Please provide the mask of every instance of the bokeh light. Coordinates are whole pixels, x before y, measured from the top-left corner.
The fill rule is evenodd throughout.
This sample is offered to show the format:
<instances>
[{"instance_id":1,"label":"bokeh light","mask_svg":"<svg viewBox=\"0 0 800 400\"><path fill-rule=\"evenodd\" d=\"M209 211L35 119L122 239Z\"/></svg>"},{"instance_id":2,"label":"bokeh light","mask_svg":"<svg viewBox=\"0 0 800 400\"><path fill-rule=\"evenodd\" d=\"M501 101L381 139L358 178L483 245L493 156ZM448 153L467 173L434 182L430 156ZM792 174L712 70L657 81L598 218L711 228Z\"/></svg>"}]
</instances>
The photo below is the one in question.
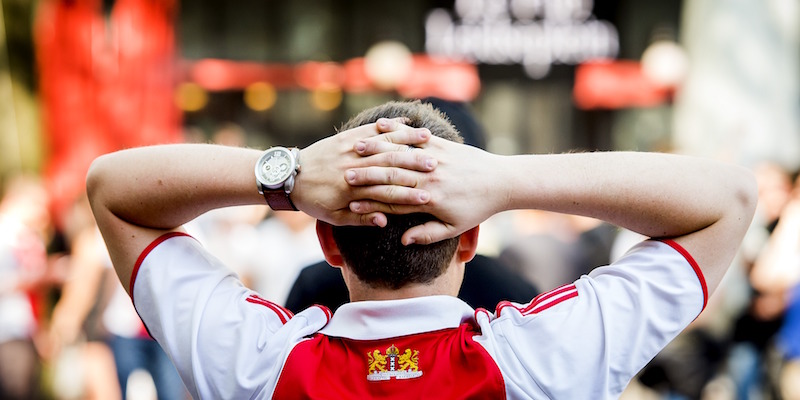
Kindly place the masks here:
<instances>
[{"instance_id":1,"label":"bokeh light","mask_svg":"<svg viewBox=\"0 0 800 400\"><path fill-rule=\"evenodd\" d=\"M273 85L266 82L256 82L246 87L244 93L244 102L249 108L255 111L265 111L270 109L275 105L277 98L277 92Z\"/></svg>"},{"instance_id":2,"label":"bokeh light","mask_svg":"<svg viewBox=\"0 0 800 400\"><path fill-rule=\"evenodd\" d=\"M410 50L402 43L395 41L383 41L375 44L366 52L365 59L365 67L367 76L372 80L376 87L387 90L394 88L404 80L410 72L413 65L413 59Z\"/></svg>"},{"instance_id":3,"label":"bokeh light","mask_svg":"<svg viewBox=\"0 0 800 400\"><path fill-rule=\"evenodd\" d=\"M175 103L179 109L189 112L193 112L201 110L208 104L208 93L201 87L194 83L186 82L179 84L175 91Z\"/></svg>"},{"instance_id":4,"label":"bokeh light","mask_svg":"<svg viewBox=\"0 0 800 400\"><path fill-rule=\"evenodd\" d=\"M323 111L332 111L341 105L343 98L343 96L341 88L336 86L329 86L325 87L322 87L312 90L310 94L310 101L312 106L317 109Z\"/></svg>"}]
</instances>

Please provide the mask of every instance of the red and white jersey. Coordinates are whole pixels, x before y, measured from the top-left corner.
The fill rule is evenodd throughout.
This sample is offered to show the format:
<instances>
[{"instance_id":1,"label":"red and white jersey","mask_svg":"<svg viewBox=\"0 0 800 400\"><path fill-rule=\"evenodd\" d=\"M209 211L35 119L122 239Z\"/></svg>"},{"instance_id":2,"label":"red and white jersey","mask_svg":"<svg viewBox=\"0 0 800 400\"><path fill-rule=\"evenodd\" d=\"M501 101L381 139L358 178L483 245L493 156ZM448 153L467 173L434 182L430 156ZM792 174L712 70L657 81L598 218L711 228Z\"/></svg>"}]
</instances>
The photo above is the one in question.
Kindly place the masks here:
<instances>
[{"instance_id":1,"label":"red and white jersey","mask_svg":"<svg viewBox=\"0 0 800 400\"><path fill-rule=\"evenodd\" d=\"M156 240L141 254L131 282L134 303L149 331L171 357L191 394L199 399L275 398L279 399L408 398L460 399L464 398L617 399L632 377L703 310L707 296L703 278L693 258L674 241L647 241L639 244L613 265L597 268L577 281L541 295L526 304L501 302L494 311L473 309L459 299L446 295L387 301L368 301L345 304L333 316L326 307L312 307L295 315L244 287L237 277L189 236L173 233Z\"/></svg>"}]
</instances>

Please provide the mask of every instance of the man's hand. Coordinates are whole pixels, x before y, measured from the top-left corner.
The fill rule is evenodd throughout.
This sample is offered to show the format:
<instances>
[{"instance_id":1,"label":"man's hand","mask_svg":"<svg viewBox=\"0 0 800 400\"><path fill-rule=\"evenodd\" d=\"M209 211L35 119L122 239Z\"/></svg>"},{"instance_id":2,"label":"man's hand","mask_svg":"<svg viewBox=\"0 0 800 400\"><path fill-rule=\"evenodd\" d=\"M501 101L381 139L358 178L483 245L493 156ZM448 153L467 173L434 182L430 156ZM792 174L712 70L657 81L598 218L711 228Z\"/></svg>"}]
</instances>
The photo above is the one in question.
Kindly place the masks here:
<instances>
[{"instance_id":1,"label":"man's hand","mask_svg":"<svg viewBox=\"0 0 800 400\"><path fill-rule=\"evenodd\" d=\"M336 225L386 225L386 217L381 211L354 213L348 207L351 201L367 198L396 206L407 205L417 206L429 202L430 194L425 190L415 188L416 182L410 174L401 173L387 177L389 183L369 188L349 185L342 171L371 167L422 174L435 170L438 160L419 152L375 152L370 154L354 152L354 142L379 137L382 143L391 143L404 149L425 144L431 137L430 130L412 128L402 124L400 119L392 120L382 119L375 123L345 131L321 140L302 150L299 157L301 168L291 199L299 209L318 219Z\"/></svg>"},{"instance_id":2,"label":"man's hand","mask_svg":"<svg viewBox=\"0 0 800 400\"><path fill-rule=\"evenodd\" d=\"M498 156L471 146L459 144L433 136L428 142L420 144L409 153L406 145L397 143L385 134L360 140L353 149L359 154L368 158L382 157L387 159L413 154L419 157L435 157L438 162L436 169L423 173L407 168L398 168L396 163L387 162L380 165L376 164L352 169L346 172L347 184L362 188L356 192L361 199L350 202L350 210L355 213L370 215L379 212L397 214L424 212L435 216L439 219L410 229L402 237L403 244L428 244L456 236L476 226L505 207L505 199L510 188L504 186L496 170L486 167L498 164ZM383 193L404 189L393 185L411 186L426 191L431 196L427 202L411 203L402 203L391 197L382 197Z\"/></svg>"}]
</instances>

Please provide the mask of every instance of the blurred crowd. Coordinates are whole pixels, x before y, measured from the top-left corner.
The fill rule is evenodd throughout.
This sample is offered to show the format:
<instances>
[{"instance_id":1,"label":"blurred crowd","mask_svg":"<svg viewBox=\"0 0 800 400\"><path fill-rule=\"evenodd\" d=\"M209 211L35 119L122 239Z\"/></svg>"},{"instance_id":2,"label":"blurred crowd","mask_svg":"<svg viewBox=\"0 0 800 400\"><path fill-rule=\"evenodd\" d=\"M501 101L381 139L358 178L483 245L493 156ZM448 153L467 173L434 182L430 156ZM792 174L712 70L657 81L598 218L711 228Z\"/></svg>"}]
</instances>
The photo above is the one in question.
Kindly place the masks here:
<instances>
[{"instance_id":1,"label":"blurred crowd","mask_svg":"<svg viewBox=\"0 0 800 400\"><path fill-rule=\"evenodd\" d=\"M186 392L168 359L147 334L113 270L85 198L79 198L59 222L52 219L48 210L48 191L36 176L17 176L4 184L0 206L0 399L51 398L55 399L186 398ZM760 192L759 210L732 269L702 315L650 363L625 392L625 399L800 399L800 182L792 172L766 162L756 167ZM480 253L498 262L542 293L577 278L594 267L612 262L642 237L587 218L534 211L516 211L497 215L482 225ZM221 209L195 219L188 229L266 299L285 305L300 272L305 267L324 260L316 239L314 219L300 212L270 212L266 206Z\"/></svg>"}]
</instances>

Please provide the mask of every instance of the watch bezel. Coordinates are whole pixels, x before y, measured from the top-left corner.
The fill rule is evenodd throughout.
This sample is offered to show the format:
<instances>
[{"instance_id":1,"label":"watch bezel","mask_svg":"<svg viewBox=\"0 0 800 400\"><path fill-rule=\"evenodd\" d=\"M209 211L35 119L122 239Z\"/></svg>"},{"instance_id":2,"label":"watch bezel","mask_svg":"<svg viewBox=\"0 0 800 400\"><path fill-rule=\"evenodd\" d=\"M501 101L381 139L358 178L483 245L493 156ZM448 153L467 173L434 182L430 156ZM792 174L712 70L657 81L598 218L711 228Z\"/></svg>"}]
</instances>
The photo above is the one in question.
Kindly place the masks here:
<instances>
[{"instance_id":1,"label":"watch bezel","mask_svg":"<svg viewBox=\"0 0 800 400\"><path fill-rule=\"evenodd\" d=\"M297 169L297 159L295 154L288 148L280 146L276 146L268 149L263 153L256 163L254 172L258 183L259 192L263 194L263 191L269 189L278 189L287 184L289 180L293 177ZM277 153L282 153L290 162L290 167L277 180L273 181L269 180L262 172L263 165L268 162L270 158L274 157Z\"/></svg>"}]
</instances>

